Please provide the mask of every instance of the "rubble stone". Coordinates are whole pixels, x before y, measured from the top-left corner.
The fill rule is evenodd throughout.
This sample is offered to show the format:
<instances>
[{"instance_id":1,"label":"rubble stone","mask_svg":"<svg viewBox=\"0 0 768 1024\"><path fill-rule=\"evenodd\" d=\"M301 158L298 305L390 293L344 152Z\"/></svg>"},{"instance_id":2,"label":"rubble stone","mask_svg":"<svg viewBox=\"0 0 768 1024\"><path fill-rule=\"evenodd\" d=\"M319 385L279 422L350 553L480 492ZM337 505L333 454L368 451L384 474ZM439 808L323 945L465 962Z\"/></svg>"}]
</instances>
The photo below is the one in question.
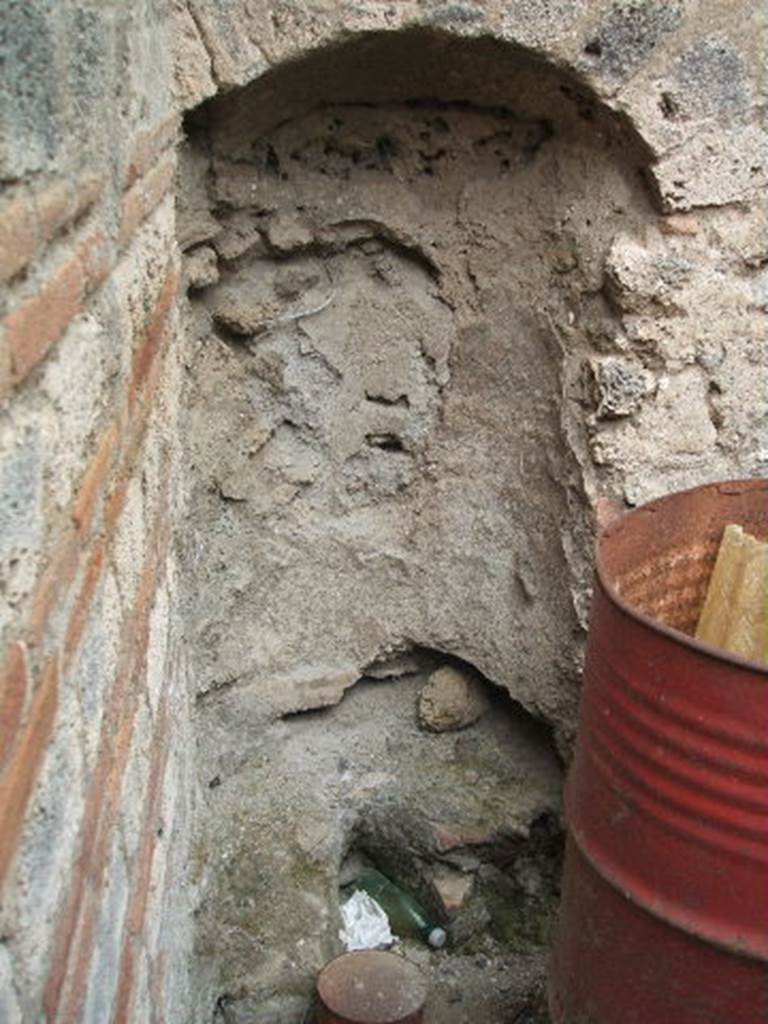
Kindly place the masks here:
<instances>
[{"instance_id":1,"label":"rubble stone","mask_svg":"<svg viewBox=\"0 0 768 1024\"><path fill-rule=\"evenodd\" d=\"M435 732L453 731L465 728L478 720L489 709L489 701L482 680L474 673L452 666L444 666L430 675L428 682L419 695L418 711L420 724L425 729Z\"/></svg>"},{"instance_id":2,"label":"rubble stone","mask_svg":"<svg viewBox=\"0 0 768 1024\"><path fill-rule=\"evenodd\" d=\"M201 245L188 252L184 262L184 269L187 286L194 289L203 288L216 283L219 279L219 275L216 252L211 246Z\"/></svg>"},{"instance_id":3,"label":"rubble stone","mask_svg":"<svg viewBox=\"0 0 768 1024\"><path fill-rule=\"evenodd\" d=\"M608 419L629 416L637 411L645 398L652 390L653 376L640 365L616 358L609 357L593 361L592 368L597 394L597 407L596 414L599 419Z\"/></svg>"},{"instance_id":4,"label":"rubble stone","mask_svg":"<svg viewBox=\"0 0 768 1024\"><path fill-rule=\"evenodd\" d=\"M449 916L463 907L472 892L474 881L473 876L452 869L446 866L438 866L432 876L432 883L440 899L442 907L444 913Z\"/></svg>"}]
</instances>

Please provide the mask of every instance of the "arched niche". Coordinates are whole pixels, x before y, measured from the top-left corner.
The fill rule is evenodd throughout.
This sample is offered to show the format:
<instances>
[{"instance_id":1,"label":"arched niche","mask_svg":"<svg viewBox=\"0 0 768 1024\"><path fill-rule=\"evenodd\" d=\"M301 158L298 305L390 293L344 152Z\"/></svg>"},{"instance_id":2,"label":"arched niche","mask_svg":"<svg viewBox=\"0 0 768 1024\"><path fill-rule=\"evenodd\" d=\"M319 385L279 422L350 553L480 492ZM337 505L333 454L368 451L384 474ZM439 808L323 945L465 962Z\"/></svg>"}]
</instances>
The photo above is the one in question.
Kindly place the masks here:
<instances>
[{"instance_id":1,"label":"arched niche","mask_svg":"<svg viewBox=\"0 0 768 1024\"><path fill-rule=\"evenodd\" d=\"M465 658L554 728L564 747L572 736L592 537L591 500L602 472L589 458L583 422L591 407L588 361L612 344L618 321L604 290L605 257L616 232L637 233L654 213L642 179L649 153L628 123L603 106L576 77L510 44L420 29L359 35L276 68L245 87L208 101L187 117L179 196L179 234L189 285L185 439L191 483L185 590L198 691L203 696L226 684L279 713L334 703L367 665L420 645Z\"/></svg>"}]
</instances>

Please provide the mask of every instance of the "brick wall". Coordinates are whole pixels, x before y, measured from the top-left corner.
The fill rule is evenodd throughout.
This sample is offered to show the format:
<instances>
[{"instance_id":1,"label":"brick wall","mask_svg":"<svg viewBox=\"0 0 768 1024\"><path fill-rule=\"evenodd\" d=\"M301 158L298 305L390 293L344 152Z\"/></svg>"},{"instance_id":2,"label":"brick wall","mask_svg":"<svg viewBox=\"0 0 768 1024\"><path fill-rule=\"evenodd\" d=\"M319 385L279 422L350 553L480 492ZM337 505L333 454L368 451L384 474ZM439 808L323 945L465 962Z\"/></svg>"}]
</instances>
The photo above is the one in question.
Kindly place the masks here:
<instances>
[{"instance_id":1,"label":"brick wall","mask_svg":"<svg viewBox=\"0 0 768 1024\"><path fill-rule=\"evenodd\" d=\"M172 540L180 502L176 428L178 272L172 192L178 127L153 4L35 3L13 13L19 39L4 41L15 91L4 99L9 135L0 142L0 174L7 184L0 197L0 561L0 627L3 645L0 692L0 1021L163 1021L183 1012L183 976L187 953L184 872L189 815L188 733L184 658L176 612Z\"/></svg>"}]
</instances>

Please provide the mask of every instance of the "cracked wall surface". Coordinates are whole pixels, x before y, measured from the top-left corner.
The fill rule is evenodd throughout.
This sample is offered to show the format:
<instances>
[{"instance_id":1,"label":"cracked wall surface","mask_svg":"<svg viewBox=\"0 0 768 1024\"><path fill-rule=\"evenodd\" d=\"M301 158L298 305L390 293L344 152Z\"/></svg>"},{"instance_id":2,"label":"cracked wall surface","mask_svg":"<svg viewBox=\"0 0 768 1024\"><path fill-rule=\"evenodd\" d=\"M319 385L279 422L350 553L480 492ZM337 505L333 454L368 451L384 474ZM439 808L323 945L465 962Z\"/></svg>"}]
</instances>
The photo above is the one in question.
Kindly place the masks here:
<instances>
[{"instance_id":1,"label":"cracked wall surface","mask_svg":"<svg viewBox=\"0 0 768 1024\"><path fill-rule=\"evenodd\" d=\"M638 231L651 210L619 129L605 126L596 144L556 87L544 95L534 87L542 72L517 65L518 109L427 98L439 82L416 83L420 93L401 102L330 104L259 134L248 123L244 100L212 110L191 141L181 233L190 239L190 319L189 462L193 486L189 538L192 619L199 642L201 693L231 684L285 712L335 701L368 664L417 644L470 659L530 709L565 730L573 720L576 618L589 521L580 457L587 449L580 404L563 396L580 392L580 364L592 347L575 326L575 309L587 303L596 329L617 332L616 316L600 294L604 260L617 230ZM368 50L367 60L383 68L413 51L438 64L446 41L419 36Z\"/></svg>"},{"instance_id":2,"label":"cracked wall surface","mask_svg":"<svg viewBox=\"0 0 768 1024\"><path fill-rule=\"evenodd\" d=\"M760 210L662 214L651 154L623 116L611 114L592 94L535 59L485 40L456 40L443 32L415 30L401 35L374 35L317 55L206 106L190 120L181 170L179 229L187 260L190 328L188 444L192 502L187 540L191 618L198 641L198 692L203 696L229 685L284 712L333 702L374 660L420 644L466 658L558 730L565 748L572 734L580 633L585 622L594 502L604 493L634 504L654 494L708 478L760 472L766 407L760 384ZM739 226L740 243L726 243L724 223Z\"/></svg>"}]
</instances>

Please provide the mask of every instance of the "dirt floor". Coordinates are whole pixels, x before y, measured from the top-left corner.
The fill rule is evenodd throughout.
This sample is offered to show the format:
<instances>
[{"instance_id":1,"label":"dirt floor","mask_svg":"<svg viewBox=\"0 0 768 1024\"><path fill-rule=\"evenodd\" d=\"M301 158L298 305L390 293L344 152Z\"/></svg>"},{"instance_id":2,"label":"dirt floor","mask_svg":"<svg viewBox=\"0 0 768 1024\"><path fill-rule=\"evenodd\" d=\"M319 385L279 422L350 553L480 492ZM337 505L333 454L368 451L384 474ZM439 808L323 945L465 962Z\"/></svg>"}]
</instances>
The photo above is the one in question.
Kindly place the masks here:
<instances>
[{"instance_id":1,"label":"dirt floor","mask_svg":"<svg viewBox=\"0 0 768 1024\"><path fill-rule=\"evenodd\" d=\"M200 840L198 866L207 894L198 914L200 968L217 994L215 1019L230 1024L296 1024L307 1014L318 969L343 950L339 938L340 883L348 880L354 862L363 856L413 893L449 931L449 946L437 951L410 940L395 949L417 963L431 983L426 1021L443 1024L517 1024L543 1022L543 983L550 930L557 898L562 840L560 817L561 769L548 732L500 691L486 683L488 706L478 721L459 731L435 733L419 728L416 704L436 659L425 654L421 671L396 678L360 680L336 707L279 719L222 691L200 706L202 754L210 769L206 784L208 809L206 834Z\"/></svg>"}]
</instances>

